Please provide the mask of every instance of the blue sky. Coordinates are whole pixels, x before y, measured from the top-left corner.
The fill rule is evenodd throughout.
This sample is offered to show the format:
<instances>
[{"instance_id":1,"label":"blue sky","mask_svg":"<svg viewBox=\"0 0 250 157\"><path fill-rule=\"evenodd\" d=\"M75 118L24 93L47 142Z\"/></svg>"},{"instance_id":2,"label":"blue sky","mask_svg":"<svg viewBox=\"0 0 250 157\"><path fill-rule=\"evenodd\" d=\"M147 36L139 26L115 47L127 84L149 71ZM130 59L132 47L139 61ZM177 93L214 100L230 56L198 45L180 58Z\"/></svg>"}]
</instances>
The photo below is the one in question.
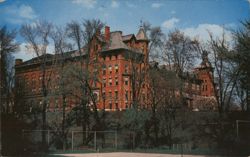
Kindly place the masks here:
<instances>
[{"instance_id":1,"label":"blue sky","mask_svg":"<svg viewBox=\"0 0 250 157\"><path fill-rule=\"evenodd\" d=\"M27 23L32 23L40 19L45 19L52 22L57 25L64 25L72 20L80 21L83 19L88 19L97 18L101 20L111 27L111 31L118 30L124 31L123 34L137 33L141 20L150 22L154 26L161 26L164 32L166 33L176 28L180 29L188 35L198 38L205 41L208 38L207 29L217 35L221 34L224 27L232 29L236 29L240 25L240 21L250 18L250 0L0 0L0 26L5 25L11 29L19 29L22 24ZM22 38L18 35L17 40L21 45L21 52L15 55L19 57L26 59L28 58L24 48L25 44Z\"/></svg>"}]
</instances>

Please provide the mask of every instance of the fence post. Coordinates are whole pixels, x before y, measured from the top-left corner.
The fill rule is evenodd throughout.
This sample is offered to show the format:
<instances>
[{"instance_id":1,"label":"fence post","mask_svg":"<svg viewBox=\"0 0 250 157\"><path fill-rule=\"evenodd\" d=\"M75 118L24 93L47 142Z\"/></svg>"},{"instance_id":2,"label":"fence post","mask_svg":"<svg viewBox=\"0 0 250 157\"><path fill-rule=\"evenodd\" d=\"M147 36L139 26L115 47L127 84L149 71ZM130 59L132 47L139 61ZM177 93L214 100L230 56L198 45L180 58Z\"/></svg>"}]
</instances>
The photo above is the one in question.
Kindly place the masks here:
<instances>
[{"instance_id":1,"label":"fence post","mask_svg":"<svg viewBox=\"0 0 250 157\"><path fill-rule=\"evenodd\" d=\"M117 150L117 130L115 133L115 147Z\"/></svg>"},{"instance_id":2,"label":"fence post","mask_svg":"<svg viewBox=\"0 0 250 157\"><path fill-rule=\"evenodd\" d=\"M236 120L236 129L237 139L238 137L238 132L239 134L238 129L238 120Z\"/></svg>"},{"instance_id":3,"label":"fence post","mask_svg":"<svg viewBox=\"0 0 250 157\"><path fill-rule=\"evenodd\" d=\"M136 148L135 147L135 132L133 132L133 148L132 149Z\"/></svg>"},{"instance_id":4,"label":"fence post","mask_svg":"<svg viewBox=\"0 0 250 157\"><path fill-rule=\"evenodd\" d=\"M71 141L72 151L74 148L74 131L72 131Z\"/></svg>"},{"instance_id":5,"label":"fence post","mask_svg":"<svg viewBox=\"0 0 250 157\"><path fill-rule=\"evenodd\" d=\"M97 150L96 147L97 142L96 141L96 130L94 133L94 146L95 150Z\"/></svg>"},{"instance_id":6,"label":"fence post","mask_svg":"<svg viewBox=\"0 0 250 157\"><path fill-rule=\"evenodd\" d=\"M50 137L50 130L48 130L48 135L47 133L48 138L47 136L48 143L48 147L49 145L50 139L49 135Z\"/></svg>"},{"instance_id":7,"label":"fence post","mask_svg":"<svg viewBox=\"0 0 250 157\"><path fill-rule=\"evenodd\" d=\"M26 130L22 129L22 136L24 139L24 131Z\"/></svg>"}]
</instances>

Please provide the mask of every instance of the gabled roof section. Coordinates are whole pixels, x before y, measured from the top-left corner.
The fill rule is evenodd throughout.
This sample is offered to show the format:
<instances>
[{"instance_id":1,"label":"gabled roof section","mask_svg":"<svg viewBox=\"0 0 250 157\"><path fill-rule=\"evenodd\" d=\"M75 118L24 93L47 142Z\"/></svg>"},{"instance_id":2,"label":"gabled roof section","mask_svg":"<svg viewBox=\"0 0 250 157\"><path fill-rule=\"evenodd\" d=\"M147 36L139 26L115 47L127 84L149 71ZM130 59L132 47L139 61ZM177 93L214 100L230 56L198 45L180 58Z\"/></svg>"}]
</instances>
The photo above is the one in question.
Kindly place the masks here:
<instances>
[{"instance_id":1,"label":"gabled roof section","mask_svg":"<svg viewBox=\"0 0 250 157\"><path fill-rule=\"evenodd\" d=\"M45 54L43 55L42 55L38 57L33 58L22 63L22 65L29 64L39 63L40 60L43 59L44 56L46 59L46 60L50 60L53 59L54 55L52 54Z\"/></svg>"},{"instance_id":2,"label":"gabled roof section","mask_svg":"<svg viewBox=\"0 0 250 157\"><path fill-rule=\"evenodd\" d=\"M103 49L103 51L107 51L119 49L124 49L129 50L135 52L142 53L140 49L136 49L131 47L128 47L123 41L122 32L120 31L114 31L116 32L111 32L110 36L110 40L108 44L107 42L107 44ZM129 38L130 36L129 34L128 37L125 38ZM131 37L131 38L134 36L133 34Z\"/></svg>"},{"instance_id":3,"label":"gabled roof section","mask_svg":"<svg viewBox=\"0 0 250 157\"><path fill-rule=\"evenodd\" d=\"M122 40L124 41L128 41L132 39L134 36L135 38L134 34L127 34L129 35L122 36Z\"/></svg>"},{"instance_id":4,"label":"gabled roof section","mask_svg":"<svg viewBox=\"0 0 250 157\"><path fill-rule=\"evenodd\" d=\"M148 40L145 30L142 28L144 27L140 27L140 28L136 36L136 39L139 40Z\"/></svg>"},{"instance_id":5,"label":"gabled roof section","mask_svg":"<svg viewBox=\"0 0 250 157\"><path fill-rule=\"evenodd\" d=\"M122 48L127 49L129 49L127 45L123 42L122 37L122 32L120 31L114 31L116 32L111 32L110 42L108 48L110 50Z\"/></svg>"}]
</instances>

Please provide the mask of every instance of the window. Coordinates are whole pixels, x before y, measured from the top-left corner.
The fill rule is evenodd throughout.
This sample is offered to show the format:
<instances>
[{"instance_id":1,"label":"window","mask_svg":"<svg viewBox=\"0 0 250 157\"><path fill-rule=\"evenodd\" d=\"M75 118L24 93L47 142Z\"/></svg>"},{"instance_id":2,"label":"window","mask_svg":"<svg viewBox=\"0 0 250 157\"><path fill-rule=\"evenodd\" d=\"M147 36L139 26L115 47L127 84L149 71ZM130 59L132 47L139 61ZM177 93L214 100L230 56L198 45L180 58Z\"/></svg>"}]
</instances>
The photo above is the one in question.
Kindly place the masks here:
<instances>
[{"instance_id":1,"label":"window","mask_svg":"<svg viewBox=\"0 0 250 157\"><path fill-rule=\"evenodd\" d=\"M118 77L116 77L115 80L115 85L118 85Z\"/></svg>"},{"instance_id":2,"label":"window","mask_svg":"<svg viewBox=\"0 0 250 157\"><path fill-rule=\"evenodd\" d=\"M125 85L128 85L128 78L125 78Z\"/></svg>"},{"instance_id":3,"label":"window","mask_svg":"<svg viewBox=\"0 0 250 157\"><path fill-rule=\"evenodd\" d=\"M146 98L145 93L143 93L142 96L143 101L145 102Z\"/></svg>"},{"instance_id":4,"label":"window","mask_svg":"<svg viewBox=\"0 0 250 157\"><path fill-rule=\"evenodd\" d=\"M55 99L55 104L54 108L55 110L58 109L58 99Z\"/></svg>"},{"instance_id":5,"label":"window","mask_svg":"<svg viewBox=\"0 0 250 157\"><path fill-rule=\"evenodd\" d=\"M115 91L115 98L117 101L118 97L118 91Z\"/></svg>"},{"instance_id":6,"label":"window","mask_svg":"<svg viewBox=\"0 0 250 157\"><path fill-rule=\"evenodd\" d=\"M110 111L112 108L112 103L110 101L109 105Z\"/></svg>"},{"instance_id":7,"label":"window","mask_svg":"<svg viewBox=\"0 0 250 157\"><path fill-rule=\"evenodd\" d=\"M102 67L102 74L105 75L106 75L106 67L105 63Z\"/></svg>"},{"instance_id":8,"label":"window","mask_svg":"<svg viewBox=\"0 0 250 157\"><path fill-rule=\"evenodd\" d=\"M93 93L94 99L96 101L100 100L98 98L98 94L97 93Z\"/></svg>"},{"instance_id":9,"label":"window","mask_svg":"<svg viewBox=\"0 0 250 157\"><path fill-rule=\"evenodd\" d=\"M125 74L129 73L128 72L128 65L125 65Z\"/></svg>"},{"instance_id":10,"label":"window","mask_svg":"<svg viewBox=\"0 0 250 157\"><path fill-rule=\"evenodd\" d=\"M107 99L106 98L106 93L104 91L102 94L103 100Z\"/></svg>"},{"instance_id":11,"label":"window","mask_svg":"<svg viewBox=\"0 0 250 157\"><path fill-rule=\"evenodd\" d=\"M115 103L115 107L117 111L118 109L118 103Z\"/></svg>"},{"instance_id":12,"label":"window","mask_svg":"<svg viewBox=\"0 0 250 157\"><path fill-rule=\"evenodd\" d=\"M192 90L195 90L195 84L192 84Z\"/></svg>"},{"instance_id":13,"label":"window","mask_svg":"<svg viewBox=\"0 0 250 157\"><path fill-rule=\"evenodd\" d=\"M125 91L125 100L128 101L128 91Z\"/></svg>"},{"instance_id":14,"label":"window","mask_svg":"<svg viewBox=\"0 0 250 157\"><path fill-rule=\"evenodd\" d=\"M106 78L103 78L103 87L106 87Z\"/></svg>"},{"instance_id":15,"label":"window","mask_svg":"<svg viewBox=\"0 0 250 157\"><path fill-rule=\"evenodd\" d=\"M117 63L115 66L115 71L117 74L119 70L118 65Z\"/></svg>"},{"instance_id":16,"label":"window","mask_svg":"<svg viewBox=\"0 0 250 157\"><path fill-rule=\"evenodd\" d=\"M112 99L112 93L113 92L109 91L109 99Z\"/></svg>"},{"instance_id":17,"label":"window","mask_svg":"<svg viewBox=\"0 0 250 157\"><path fill-rule=\"evenodd\" d=\"M196 89L199 90L200 86L198 85L196 85Z\"/></svg>"},{"instance_id":18,"label":"window","mask_svg":"<svg viewBox=\"0 0 250 157\"><path fill-rule=\"evenodd\" d=\"M109 65L109 73L112 74L112 67L113 66Z\"/></svg>"},{"instance_id":19,"label":"window","mask_svg":"<svg viewBox=\"0 0 250 157\"><path fill-rule=\"evenodd\" d=\"M109 78L109 86L112 86L112 78Z\"/></svg>"}]
</instances>

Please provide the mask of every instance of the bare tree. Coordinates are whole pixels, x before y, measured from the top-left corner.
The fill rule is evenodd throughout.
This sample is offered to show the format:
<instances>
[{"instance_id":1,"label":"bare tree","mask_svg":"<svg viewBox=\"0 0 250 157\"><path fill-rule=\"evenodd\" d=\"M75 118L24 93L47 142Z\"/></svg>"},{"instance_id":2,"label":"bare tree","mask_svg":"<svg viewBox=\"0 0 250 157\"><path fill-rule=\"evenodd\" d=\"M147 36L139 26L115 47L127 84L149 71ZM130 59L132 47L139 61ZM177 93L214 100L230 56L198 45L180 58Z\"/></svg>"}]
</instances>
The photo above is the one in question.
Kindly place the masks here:
<instances>
[{"instance_id":1,"label":"bare tree","mask_svg":"<svg viewBox=\"0 0 250 157\"><path fill-rule=\"evenodd\" d=\"M168 35L168 38L165 43L163 57L163 61L165 61L168 63L169 67L170 68L174 67L172 68L178 73L176 74L181 74L185 71L188 71L194 65L196 54L197 56L196 49L196 42L192 40L187 36L183 35L185 34L179 31L180 30L176 30L172 32L171 31Z\"/></svg>"},{"instance_id":2,"label":"bare tree","mask_svg":"<svg viewBox=\"0 0 250 157\"><path fill-rule=\"evenodd\" d=\"M211 79L213 82L213 88L216 95L215 95L218 106L218 109L221 116L226 112L229 110L231 101L232 101L233 92L234 92L239 74L239 70L235 67L237 67L235 63L229 60L230 56L232 56L233 51L229 49L230 43L226 40L225 33L222 34L222 38L221 39L217 38L215 39L213 35L210 32L210 39L209 46L210 44L212 63L215 70L214 77L213 75Z\"/></svg>"},{"instance_id":3,"label":"bare tree","mask_svg":"<svg viewBox=\"0 0 250 157\"><path fill-rule=\"evenodd\" d=\"M66 31L62 28L57 27L52 31L51 36L52 40L53 40L56 58L56 65L57 75L54 80L53 84L57 85L59 88L53 93L56 95L60 96L62 99L62 108L59 110L62 110L62 114L58 115L61 117L62 115L62 120L59 124L59 125L60 129L56 128L56 130L60 130L59 133L60 137L62 137L63 149L64 151L66 148L67 136L68 130L70 126L70 112L66 112L66 108L69 107L69 101L68 101L71 97L72 90L73 90L70 83L70 79L71 77L70 72L72 61L72 57L68 54L71 49L71 45L67 41L67 35ZM57 123L56 127L58 124L58 122L54 122Z\"/></svg>"},{"instance_id":4,"label":"bare tree","mask_svg":"<svg viewBox=\"0 0 250 157\"><path fill-rule=\"evenodd\" d=\"M52 69L55 59L54 59L50 57L52 55L48 55L48 46L50 42L50 38L51 32L53 27L52 24L46 21L39 21L34 24L36 25L31 25L25 24L21 26L20 32L23 37L28 44L28 48L34 53L37 58L39 63L40 63L41 80L41 84L42 104L42 128L44 131L47 127L47 120L46 111L48 103L47 101L49 93L49 88L51 81L51 76L53 71ZM45 133L46 132L42 131L42 140L43 146L45 146L46 138Z\"/></svg>"},{"instance_id":5,"label":"bare tree","mask_svg":"<svg viewBox=\"0 0 250 157\"><path fill-rule=\"evenodd\" d=\"M12 129L7 127L9 126L4 126L4 124L6 124L10 121L10 117L8 117L8 115L15 116L13 110L14 106L14 90L13 92L14 85L14 81L13 62L12 53L18 50L19 44L18 45L15 41L16 34L16 31L12 30L12 31L7 30L7 28L3 26L4 27L0 27L0 89L0 99L1 103L0 108L1 116L0 125L1 129L0 134L0 154L3 155L7 155L3 153L11 153L9 152L4 152L4 151L8 150L8 136L7 138L10 129L11 130Z\"/></svg>"},{"instance_id":6,"label":"bare tree","mask_svg":"<svg viewBox=\"0 0 250 157\"><path fill-rule=\"evenodd\" d=\"M250 111L250 72L248 66L250 58L249 52L250 50L249 44L250 42L250 33L249 35L250 27L250 20L245 20L247 21L242 22L242 28L234 32L234 38L236 42L235 51L235 53L231 59L232 60L237 64L239 72L240 70L239 78L237 81L236 90L237 88L237 95L240 100L240 102L242 110L245 110Z\"/></svg>"},{"instance_id":7,"label":"bare tree","mask_svg":"<svg viewBox=\"0 0 250 157\"><path fill-rule=\"evenodd\" d=\"M14 80L13 79L13 67L12 69L13 63L13 59L11 55L13 52L17 51L19 46L14 40L16 36L16 31L8 31L6 27L1 27L0 30L0 47L1 57L0 55L1 71L1 95L1 113L9 113L10 111L11 110L9 105L11 104L11 95L13 87Z\"/></svg>"},{"instance_id":8,"label":"bare tree","mask_svg":"<svg viewBox=\"0 0 250 157\"><path fill-rule=\"evenodd\" d=\"M76 95L80 100L80 106L77 106L79 112L82 113L81 124L82 122L82 131L89 129L91 111L90 104L92 104L93 111L94 115L95 123L92 129L97 130L101 128L97 128L101 126L100 121L99 114L98 116L96 97L93 91L91 83L93 81L98 81L98 73L93 73L93 69L98 68L98 55L96 55L94 59L92 55L91 56L93 45L92 40L96 34L100 33L100 31L104 25L100 20L94 20L87 20L83 21L82 25L78 23L73 21L67 25L67 30L70 37L77 48L78 57L80 61L80 65L76 66L74 69L73 76L76 80L78 85L78 90L82 94ZM83 143L85 140L83 135L83 137Z\"/></svg>"}]
</instances>

